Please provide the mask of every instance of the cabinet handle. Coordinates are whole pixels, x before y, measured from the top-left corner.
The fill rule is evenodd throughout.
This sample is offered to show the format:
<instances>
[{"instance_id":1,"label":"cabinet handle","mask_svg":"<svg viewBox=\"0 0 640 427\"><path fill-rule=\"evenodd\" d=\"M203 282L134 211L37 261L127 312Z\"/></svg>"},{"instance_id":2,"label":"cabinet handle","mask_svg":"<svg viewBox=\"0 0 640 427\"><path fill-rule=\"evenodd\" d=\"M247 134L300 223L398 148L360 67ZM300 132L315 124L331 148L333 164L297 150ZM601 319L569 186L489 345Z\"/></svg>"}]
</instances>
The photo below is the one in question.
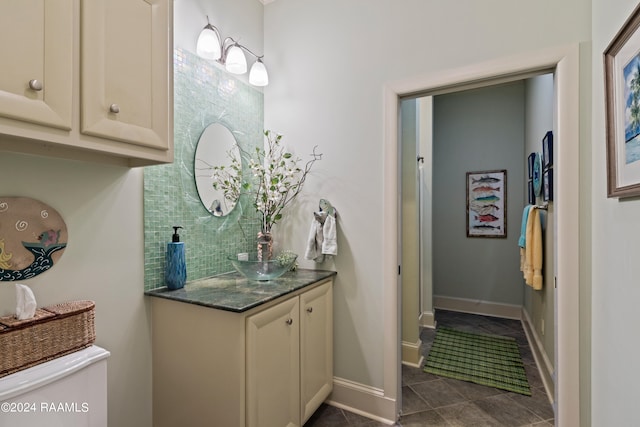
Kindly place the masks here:
<instances>
[{"instance_id":1,"label":"cabinet handle","mask_svg":"<svg viewBox=\"0 0 640 427\"><path fill-rule=\"evenodd\" d=\"M290 318L286 320L286 324L288 325L292 325L293 321L294 320Z\"/></svg>"},{"instance_id":2,"label":"cabinet handle","mask_svg":"<svg viewBox=\"0 0 640 427\"><path fill-rule=\"evenodd\" d=\"M116 114L120 112L120 109L118 105L114 103L110 105L109 111Z\"/></svg>"},{"instance_id":3,"label":"cabinet handle","mask_svg":"<svg viewBox=\"0 0 640 427\"><path fill-rule=\"evenodd\" d=\"M33 79L29 81L29 88L34 91L41 91L43 88L42 82L36 79Z\"/></svg>"},{"instance_id":4,"label":"cabinet handle","mask_svg":"<svg viewBox=\"0 0 640 427\"><path fill-rule=\"evenodd\" d=\"M309 313L312 313L313 311L313 307L309 307L305 310Z\"/></svg>"}]
</instances>

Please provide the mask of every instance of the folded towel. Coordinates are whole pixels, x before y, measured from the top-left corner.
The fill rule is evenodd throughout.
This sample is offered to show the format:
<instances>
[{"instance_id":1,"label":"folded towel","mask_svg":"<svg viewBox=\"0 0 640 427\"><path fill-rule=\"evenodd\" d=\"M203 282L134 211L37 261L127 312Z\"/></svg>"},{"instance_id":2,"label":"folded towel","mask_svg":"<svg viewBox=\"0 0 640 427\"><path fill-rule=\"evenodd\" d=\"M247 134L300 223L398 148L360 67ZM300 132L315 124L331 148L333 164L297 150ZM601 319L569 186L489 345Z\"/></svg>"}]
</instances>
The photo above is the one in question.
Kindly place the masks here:
<instances>
[{"instance_id":1,"label":"folded towel","mask_svg":"<svg viewBox=\"0 0 640 427\"><path fill-rule=\"evenodd\" d=\"M532 249L533 255L533 275L532 286L534 290L541 290L543 285L542 267L543 261L543 246L540 216L540 212L536 209L537 214L534 220L532 235L533 239Z\"/></svg>"},{"instance_id":2,"label":"folded towel","mask_svg":"<svg viewBox=\"0 0 640 427\"><path fill-rule=\"evenodd\" d=\"M526 254L525 250L526 244L526 229L529 213L532 206L527 204L523 210L521 226L521 233L519 239L518 244L520 248L520 271L524 272L526 263Z\"/></svg>"},{"instance_id":3,"label":"folded towel","mask_svg":"<svg viewBox=\"0 0 640 427\"><path fill-rule=\"evenodd\" d=\"M305 258L311 260L318 262L324 261L324 256L321 250L323 242L323 232L322 228L323 226L315 216L310 226L305 253Z\"/></svg>"},{"instance_id":4,"label":"folded towel","mask_svg":"<svg viewBox=\"0 0 640 427\"><path fill-rule=\"evenodd\" d=\"M320 263L325 260L325 255L337 255L337 239L335 209L331 214L325 211L314 212L314 218L312 221L309 232L305 252L305 258Z\"/></svg>"},{"instance_id":5,"label":"folded towel","mask_svg":"<svg viewBox=\"0 0 640 427\"><path fill-rule=\"evenodd\" d=\"M543 285L542 268L543 257L542 250L542 235L539 212L537 208L532 207L529 213L526 228L526 243L525 252L524 273L525 283L531 286L536 290L541 290Z\"/></svg>"},{"instance_id":6,"label":"folded towel","mask_svg":"<svg viewBox=\"0 0 640 427\"><path fill-rule=\"evenodd\" d=\"M329 255L337 255L338 248L337 243L336 220L334 216L328 215L325 220L322 230L323 234L322 254Z\"/></svg>"},{"instance_id":7,"label":"folded towel","mask_svg":"<svg viewBox=\"0 0 640 427\"><path fill-rule=\"evenodd\" d=\"M519 239L518 244L520 248L525 248L526 246L526 227L529 213L532 206L531 205L527 205L523 210L521 226L521 233Z\"/></svg>"}]
</instances>

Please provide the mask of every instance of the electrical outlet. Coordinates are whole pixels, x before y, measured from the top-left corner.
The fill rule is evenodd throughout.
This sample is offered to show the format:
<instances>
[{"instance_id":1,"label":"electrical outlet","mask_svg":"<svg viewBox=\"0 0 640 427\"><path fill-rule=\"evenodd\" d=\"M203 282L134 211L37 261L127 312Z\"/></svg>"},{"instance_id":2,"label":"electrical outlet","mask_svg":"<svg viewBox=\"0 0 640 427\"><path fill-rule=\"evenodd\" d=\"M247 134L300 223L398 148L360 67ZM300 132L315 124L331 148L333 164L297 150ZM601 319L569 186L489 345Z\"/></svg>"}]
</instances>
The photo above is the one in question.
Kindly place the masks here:
<instances>
[{"instance_id":1,"label":"electrical outlet","mask_svg":"<svg viewBox=\"0 0 640 427\"><path fill-rule=\"evenodd\" d=\"M544 319L541 319L541 334L544 335L545 333L545 324Z\"/></svg>"}]
</instances>

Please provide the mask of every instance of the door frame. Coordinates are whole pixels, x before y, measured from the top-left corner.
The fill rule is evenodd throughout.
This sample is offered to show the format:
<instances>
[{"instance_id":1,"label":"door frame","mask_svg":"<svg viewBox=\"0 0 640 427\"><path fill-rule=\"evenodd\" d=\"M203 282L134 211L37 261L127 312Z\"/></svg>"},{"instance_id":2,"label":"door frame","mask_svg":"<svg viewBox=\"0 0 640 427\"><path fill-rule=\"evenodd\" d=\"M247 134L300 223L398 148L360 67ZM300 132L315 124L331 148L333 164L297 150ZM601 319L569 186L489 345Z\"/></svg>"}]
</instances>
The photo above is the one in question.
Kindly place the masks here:
<instances>
[{"instance_id":1,"label":"door frame","mask_svg":"<svg viewBox=\"0 0 640 427\"><path fill-rule=\"evenodd\" d=\"M579 289L579 116L579 46L575 44L516 55L460 68L445 70L388 83L384 86L383 171L384 175L383 202L383 254L384 312L384 370L383 377L385 398L395 402L395 414L386 414L385 418L396 418L401 408L400 342L399 329L401 318L401 283L398 269L399 221L398 208L399 198L398 187L399 116L400 98L421 93L433 95L469 89L526 78L544 71L554 71L555 78L554 118L558 141L563 141L556 146L557 184L557 196L554 201L557 221L557 278L556 300L557 308L555 366L556 380L555 384L556 408L555 423L564 426L580 426Z\"/></svg>"}]
</instances>

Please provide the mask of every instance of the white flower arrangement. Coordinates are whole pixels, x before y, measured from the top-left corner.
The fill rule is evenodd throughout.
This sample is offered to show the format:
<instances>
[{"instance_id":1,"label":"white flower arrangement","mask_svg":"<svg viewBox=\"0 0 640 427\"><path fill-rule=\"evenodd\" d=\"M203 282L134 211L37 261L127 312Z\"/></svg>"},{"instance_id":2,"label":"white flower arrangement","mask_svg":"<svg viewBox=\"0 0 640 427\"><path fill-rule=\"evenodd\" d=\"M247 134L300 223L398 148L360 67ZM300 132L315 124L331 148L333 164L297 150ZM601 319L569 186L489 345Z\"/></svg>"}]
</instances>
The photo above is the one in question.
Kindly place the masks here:
<instances>
[{"instance_id":1,"label":"white flower arrangement","mask_svg":"<svg viewBox=\"0 0 640 427\"><path fill-rule=\"evenodd\" d=\"M282 210L294 200L301 191L307 176L315 162L321 159L322 154L316 153L316 146L311 154L312 158L302 168L299 164L301 159L295 157L281 145L282 135L265 130L264 134L266 139L264 148L256 147L255 151L249 157L248 166L252 174L251 180L246 181L242 178L240 160L233 156L231 165L227 167L223 166L215 166L213 176L215 189L222 190L226 196L238 196L242 193L252 194L254 207L261 217L261 233L270 233L272 226L282 218Z\"/></svg>"}]
</instances>

